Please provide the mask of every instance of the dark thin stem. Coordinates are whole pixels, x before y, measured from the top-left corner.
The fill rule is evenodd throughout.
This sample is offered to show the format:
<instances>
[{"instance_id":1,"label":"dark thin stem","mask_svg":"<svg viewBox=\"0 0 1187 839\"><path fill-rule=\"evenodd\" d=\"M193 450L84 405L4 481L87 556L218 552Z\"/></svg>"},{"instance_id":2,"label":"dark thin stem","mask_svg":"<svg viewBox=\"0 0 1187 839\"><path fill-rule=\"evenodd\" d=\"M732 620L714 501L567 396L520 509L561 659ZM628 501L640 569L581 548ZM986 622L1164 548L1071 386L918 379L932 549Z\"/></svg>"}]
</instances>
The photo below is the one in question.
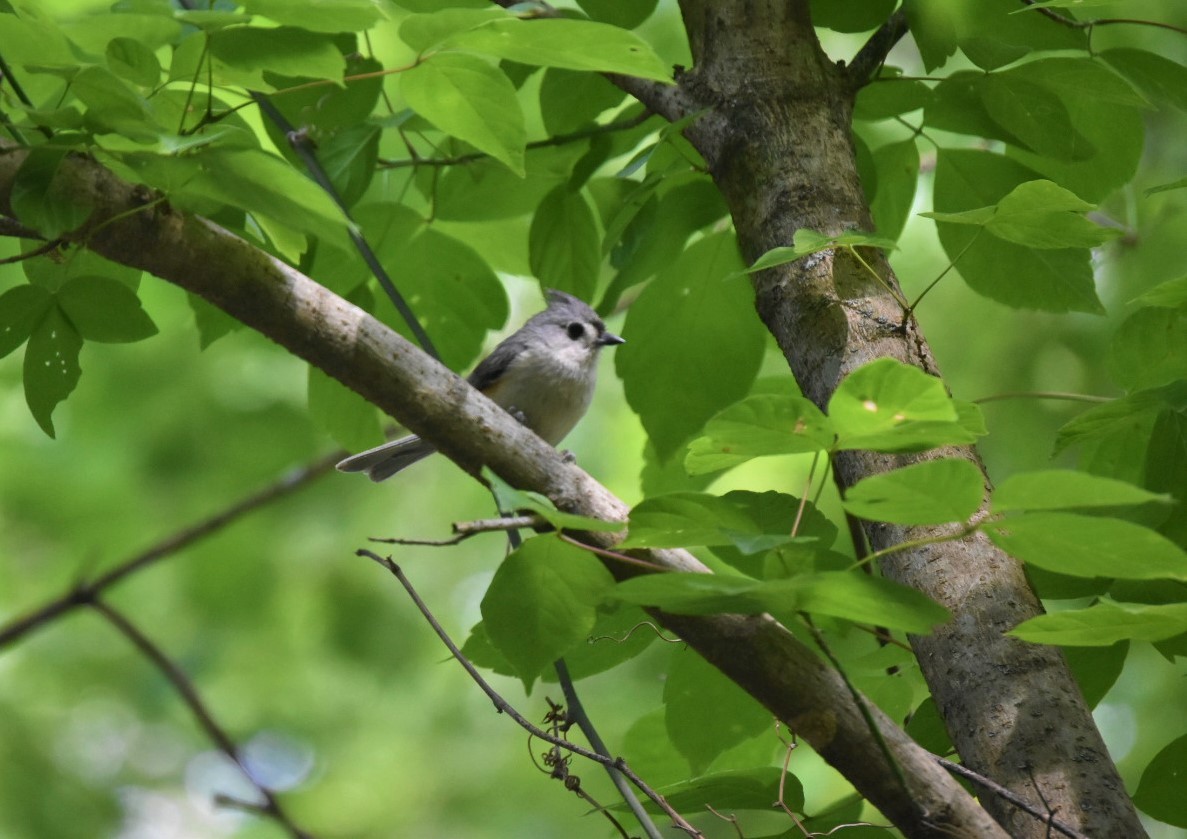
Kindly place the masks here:
<instances>
[{"instance_id":1,"label":"dark thin stem","mask_svg":"<svg viewBox=\"0 0 1187 839\"><path fill-rule=\"evenodd\" d=\"M125 636L169 681L207 736L241 771L245 777L266 801L258 810L279 824L295 839L312 839L312 835L298 827L285 812L271 790L256 780L245 765L236 745L207 708L186 674L157 646L121 613L100 599L94 598L88 604Z\"/></svg>"},{"instance_id":2,"label":"dark thin stem","mask_svg":"<svg viewBox=\"0 0 1187 839\"><path fill-rule=\"evenodd\" d=\"M1128 18L1101 18L1082 21L1059 13L1051 8L1039 7L1034 10L1047 18L1070 28L1083 29L1089 29L1105 25L1137 25L1163 29L1187 35L1187 28L1159 21ZM1029 7L1033 7L1036 0L1020 0L1023 4Z\"/></svg>"},{"instance_id":3,"label":"dark thin stem","mask_svg":"<svg viewBox=\"0 0 1187 839\"><path fill-rule=\"evenodd\" d=\"M0 265L12 264L18 262L44 255L54 250L63 245L64 241L61 239L55 239L44 244L30 251L15 255L11 257L0 259Z\"/></svg>"},{"instance_id":4,"label":"dark thin stem","mask_svg":"<svg viewBox=\"0 0 1187 839\"><path fill-rule=\"evenodd\" d=\"M376 543L409 546L443 547L456 545L476 535L493 532L506 532L510 533L522 528L530 528L538 531L552 526L542 517L535 514L530 514L461 522L455 522L452 527L455 534L452 538L443 540L423 540L399 538L385 538L373 537L369 540Z\"/></svg>"},{"instance_id":5,"label":"dark thin stem","mask_svg":"<svg viewBox=\"0 0 1187 839\"><path fill-rule=\"evenodd\" d=\"M973 404L981 404L996 401L1000 401L1012 399L1047 399L1095 403L1106 403L1114 401L1114 398L1095 395L1053 391L1015 391L991 395L972 400Z\"/></svg>"},{"instance_id":6,"label":"dark thin stem","mask_svg":"<svg viewBox=\"0 0 1187 839\"><path fill-rule=\"evenodd\" d=\"M295 153L301 158L313 179L337 205L352 224L347 227L347 232L360 255L403 319L416 340L425 351L440 362L440 355L428 334L420 323L412 309L395 285L365 238L353 225L353 220L341 196L317 158L305 134L294 127L268 98L259 92L251 91L250 95L264 114L283 131Z\"/></svg>"},{"instance_id":7,"label":"dark thin stem","mask_svg":"<svg viewBox=\"0 0 1187 839\"><path fill-rule=\"evenodd\" d=\"M1052 813L1039 810L1017 794L980 774L964 766L938 756L933 756L940 766L949 772L964 778L980 786L1048 825L1052 829L1071 839L1089 839L1088 836L1055 819Z\"/></svg>"},{"instance_id":8,"label":"dark thin stem","mask_svg":"<svg viewBox=\"0 0 1187 839\"><path fill-rule=\"evenodd\" d=\"M890 51L908 31L908 24L904 10L900 8L893 13L867 41L855 56L847 71L850 80L854 86L862 86L868 83L877 73Z\"/></svg>"},{"instance_id":9,"label":"dark thin stem","mask_svg":"<svg viewBox=\"0 0 1187 839\"><path fill-rule=\"evenodd\" d=\"M609 758L552 734L529 721L504 699L482 676L456 645L421 598L398 564L389 557L382 557L365 549L358 549L356 555L368 558L385 568L399 581L419 611L442 642L471 678L492 702L497 712L506 714L532 736L604 766L611 766L617 770L672 819L676 827L695 837L704 837L667 803L665 799L647 784L620 758Z\"/></svg>"},{"instance_id":10,"label":"dark thin stem","mask_svg":"<svg viewBox=\"0 0 1187 839\"><path fill-rule=\"evenodd\" d=\"M18 640L31 631L47 624L63 614L91 602L104 591L126 577L178 552L196 542L222 529L250 512L292 493L330 471L344 453L336 452L291 472L269 486L237 501L210 517L171 535L141 553L130 558L88 583L79 583L66 593L0 629L0 649Z\"/></svg>"},{"instance_id":11,"label":"dark thin stem","mask_svg":"<svg viewBox=\"0 0 1187 839\"><path fill-rule=\"evenodd\" d=\"M559 146L600 135L630 130L644 124L653 114L645 109L643 112L631 118L564 134L559 134L548 138L527 143L525 148L529 150ZM489 154L476 152L451 157L426 158L414 157L403 159L381 159L377 162L380 168L443 167L467 164L491 158Z\"/></svg>"},{"instance_id":12,"label":"dark thin stem","mask_svg":"<svg viewBox=\"0 0 1187 839\"><path fill-rule=\"evenodd\" d=\"M0 81L7 81L20 102L27 107L32 109L34 106L5 59L0 53ZM52 138L52 131L45 126L39 126L36 128L47 138Z\"/></svg>"},{"instance_id":13,"label":"dark thin stem","mask_svg":"<svg viewBox=\"0 0 1187 839\"><path fill-rule=\"evenodd\" d=\"M45 236L33 229L28 227L11 217L7 216L0 216L0 236L45 241Z\"/></svg>"},{"instance_id":14,"label":"dark thin stem","mask_svg":"<svg viewBox=\"0 0 1187 839\"><path fill-rule=\"evenodd\" d=\"M614 560L659 573L663 573L671 570L664 567L648 561L610 550L587 544L571 537L560 531L558 537L568 543L601 557Z\"/></svg>"},{"instance_id":15,"label":"dark thin stem","mask_svg":"<svg viewBox=\"0 0 1187 839\"><path fill-rule=\"evenodd\" d=\"M608 748L593 724L581 701L564 660L560 658L553 664L565 699L567 719L578 726L594 750L608 760L613 760ZM617 769L608 762L603 765L613 785L633 813L649 839L663 839L662 835L646 811L638 798Z\"/></svg>"}]
</instances>

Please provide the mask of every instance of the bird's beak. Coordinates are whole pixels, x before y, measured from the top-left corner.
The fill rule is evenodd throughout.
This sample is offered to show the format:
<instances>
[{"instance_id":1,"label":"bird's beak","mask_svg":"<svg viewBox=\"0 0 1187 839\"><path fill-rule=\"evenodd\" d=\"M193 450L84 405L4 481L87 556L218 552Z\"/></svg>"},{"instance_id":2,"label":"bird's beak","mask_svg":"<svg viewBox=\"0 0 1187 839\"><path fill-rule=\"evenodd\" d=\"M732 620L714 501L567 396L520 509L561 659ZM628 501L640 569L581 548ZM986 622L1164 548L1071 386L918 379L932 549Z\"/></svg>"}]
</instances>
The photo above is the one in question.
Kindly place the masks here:
<instances>
[{"instance_id":1,"label":"bird's beak","mask_svg":"<svg viewBox=\"0 0 1187 839\"><path fill-rule=\"evenodd\" d=\"M603 332L601 336L597 339L596 344L600 346L617 345L625 343L625 339L612 333L607 332Z\"/></svg>"}]
</instances>

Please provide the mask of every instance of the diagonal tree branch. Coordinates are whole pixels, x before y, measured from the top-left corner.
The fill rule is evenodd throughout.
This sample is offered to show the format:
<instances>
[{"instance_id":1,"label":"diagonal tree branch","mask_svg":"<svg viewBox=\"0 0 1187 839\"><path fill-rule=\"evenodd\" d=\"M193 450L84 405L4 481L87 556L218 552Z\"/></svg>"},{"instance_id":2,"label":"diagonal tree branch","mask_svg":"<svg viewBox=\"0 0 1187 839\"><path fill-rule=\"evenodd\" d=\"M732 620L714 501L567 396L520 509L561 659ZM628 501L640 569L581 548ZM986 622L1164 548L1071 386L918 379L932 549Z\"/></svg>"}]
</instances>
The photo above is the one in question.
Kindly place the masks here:
<instances>
[{"instance_id":1,"label":"diagonal tree branch","mask_svg":"<svg viewBox=\"0 0 1187 839\"><path fill-rule=\"evenodd\" d=\"M92 160L76 157L65 160L57 173L64 192L94 212L86 225L68 237L115 261L141 268L200 296L315 365L394 416L471 473L485 465L513 486L545 495L561 510L609 520L623 520L627 507L585 473L467 383L369 315L283 263L207 221L175 211L143 187L129 185ZM909 787L904 791L840 677L769 615L662 616L660 620L807 741L910 837L978 836L993 839L1006 836L981 807L890 719L870 703L871 715ZM8 212L12 182L26 152L0 144L0 212ZM650 561L673 571L702 572L708 570L684 550L653 550L645 554ZM596 547L613 547L614 534L592 533L584 537ZM625 573L620 563L611 564L614 573Z\"/></svg>"}]
</instances>

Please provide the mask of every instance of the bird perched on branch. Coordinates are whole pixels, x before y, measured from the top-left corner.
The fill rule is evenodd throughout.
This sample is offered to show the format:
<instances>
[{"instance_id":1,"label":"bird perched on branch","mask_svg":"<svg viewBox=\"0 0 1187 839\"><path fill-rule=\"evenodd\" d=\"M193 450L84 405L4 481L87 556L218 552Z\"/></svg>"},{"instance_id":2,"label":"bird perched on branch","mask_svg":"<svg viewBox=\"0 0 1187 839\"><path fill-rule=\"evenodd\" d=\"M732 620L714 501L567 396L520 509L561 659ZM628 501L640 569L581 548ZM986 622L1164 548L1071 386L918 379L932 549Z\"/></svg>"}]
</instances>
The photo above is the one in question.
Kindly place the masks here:
<instances>
[{"instance_id":1,"label":"bird perched on branch","mask_svg":"<svg viewBox=\"0 0 1187 839\"><path fill-rule=\"evenodd\" d=\"M589 305L564 291L547 291L548 308L529 319L520 329L502 341L472 372L467 381L554 446L566 436L585 413L591 401L596 381L596 363L602 347L624 343L624 339L606 331L603 321ZM433 445L413 434L346 458L336 465L342 472L364 472L377 483L435 452Z\"/></svg>"}]
</instances>

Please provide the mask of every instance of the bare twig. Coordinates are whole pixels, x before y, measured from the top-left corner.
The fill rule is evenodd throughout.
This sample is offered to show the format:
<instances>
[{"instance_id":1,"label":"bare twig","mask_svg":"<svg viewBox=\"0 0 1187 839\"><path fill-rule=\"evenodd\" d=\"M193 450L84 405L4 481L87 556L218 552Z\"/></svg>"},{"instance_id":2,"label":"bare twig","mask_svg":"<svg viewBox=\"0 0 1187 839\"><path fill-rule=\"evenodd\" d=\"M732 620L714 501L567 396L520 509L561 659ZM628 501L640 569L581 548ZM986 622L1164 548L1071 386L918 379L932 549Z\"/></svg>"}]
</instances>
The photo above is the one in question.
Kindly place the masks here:
<instances>
[{"instance_id":1,"label":"bare twig","mask_svg":"<svg viewBox=\"0 0 1187 839\"><path fill-rule=\"evenodd\" d=\"M526 150L554 147L605 134L630 130L643 124L653 115L648 109L633 117L555 136L540 140L528 142L525 147ZM467 164L492 158L488 153L474 152L456 156L431 158L413 157L402 159L379 159L378 164L379 168L446 167Z\"/></svg>"},{"instance_id":2,"label":"bare twig","mask_svg":"<svg viewBox=\"0 0 1187 839\"><path fill-rule=\"evenodd\" d=\"M100 599L92 598L88 604L118 630L147 658L151 661L173 686L207 736L240 770L249 783L260 793L265 803L254 808L281 826L295 839L312 839L312 835L297 826L282 808L274 793L266 786L257 781L245 764L236 745L210 712L185 673L157 646L121 613Z\"/></svg>"},{"instance_id":3,"label":"bare twig","mask_svg":"<svg viewBox=\"0 0 1187 839\"><path fill-rule=\"evenodd\" d=\"M36 240L45 240L45 236L39 232L21 223L14 218L7 216L0 216L0 236L20 238Z\"/></svg>"},{"instance_id":4,"label":"bare twig","mask_svg":"<svg viewBox=\"0 0 1187 839\"><path fill-rule=\"evenodd\" d=\"M654 563L618 552L587 544L560 532L557 536L562 540L582 549L589 551L599 556L639 567L656 572L666 572L670 570Z\"/></svg>"},{"instance_id":5,"label":"bare twig","mask_svg":"<svg viewBox=\"0 0 1187 839\"><path fill-rule=\"evenodd\" d=\"M511 532L523 528L538 530L552 526L543 517L535 514L508 516L462 522L456 522L451 526L456 536L445 540L419 540L389 537L387 538L373 537L369 540L376 543L410 546L419 546L442 547L455 545L476 535L491 532Z\"/></svg>"},{"instance_id":6,"label":"bare twig","mask_svg":"<svg viewBox=\"0 0 1187 839\"><path fill-rule=\"evenodd\" d=\"M178 552L184 548L220 530L247 514L301 488L330 471L344 453L335 452L291 472L265 488L238 500L210 517L175 533L89 582L76 583L69 591L0 629L0 650L29 632L80 606L88 604L104 591L128 576Z\"/></svg>"},{"instance_id":7,"label":"bare twig","mask_svg":"<svg viewBox=\"0 0 1187 839\"><path fill-rule=\"evenodd\" d=\"M1116 401L1111 397L1067 392L1045 391L1018 391L1014 392L1005 392L970 400L975 404L982 404L995 401L1014 399L1046 399L1098 403L1106 403Z\"/></svg>"},{"instance_id":8,"label":"bare twig","mask_svg":"<svg viewBox=\"0 0 1187 839\"><path fill-rule=\"evenodd\" d=\"M604 756L554 735L530 722L502 697L482 676L456 645L421 598L398 564L389 557L381 557L367 549L358 549L356 555L368 558L385 568L397 578L419 611L453 656L488 697L498 712L505 714L533 736L599 764L612 767L617 770L672 819L675 826L691 836L703 839L703 835L691 825L629 767L623 759Z\"/></svg>"},{"instance_id":9,"label":"bare twig","mask_svg":"<svg viewBox=\"0 0 1187 839\"><path fill-rule=\"evenodd\" d=\"M938 764L950 773L964 778L982 787L1027 813L1044 822L1048 827L1071 839L1090 839L1087 835L1053 818L1055 814L1049 810L1045 813L1032 805L1017 794L984 776L962 765L938 756L933 756Z\"/></svg>"},{"instance_id":10,"label":"bare twig","mask_svg":"<svg viewBox=\"0 0 1187 839\"><path fill-rule=\"evenodd\" d=\"M4 259L0 259L0 265L12 264L47 254L65 244L63 239L55 239L46 242L42 245L30 251L21 253Z\"/></svg>"},{"instance_id":11,"label":"bare twig","mask_svg":"<svg viewBox=\"0 0 1187 839\"><path fill-rule=\"evenodd\" d=\"M1100 18L1082 21L1059 13L1050 8L1040 7L1034 10L1052 20L1070 28L1090 30L1098 26L1109 25L1137 25L1163 29L1187 35L1187 28L1182 27L1158 21L1128 18ZM1023 4L1029 7L1034 6L1036 0L1020 0Z\"/></svg>"}]
</instances>

